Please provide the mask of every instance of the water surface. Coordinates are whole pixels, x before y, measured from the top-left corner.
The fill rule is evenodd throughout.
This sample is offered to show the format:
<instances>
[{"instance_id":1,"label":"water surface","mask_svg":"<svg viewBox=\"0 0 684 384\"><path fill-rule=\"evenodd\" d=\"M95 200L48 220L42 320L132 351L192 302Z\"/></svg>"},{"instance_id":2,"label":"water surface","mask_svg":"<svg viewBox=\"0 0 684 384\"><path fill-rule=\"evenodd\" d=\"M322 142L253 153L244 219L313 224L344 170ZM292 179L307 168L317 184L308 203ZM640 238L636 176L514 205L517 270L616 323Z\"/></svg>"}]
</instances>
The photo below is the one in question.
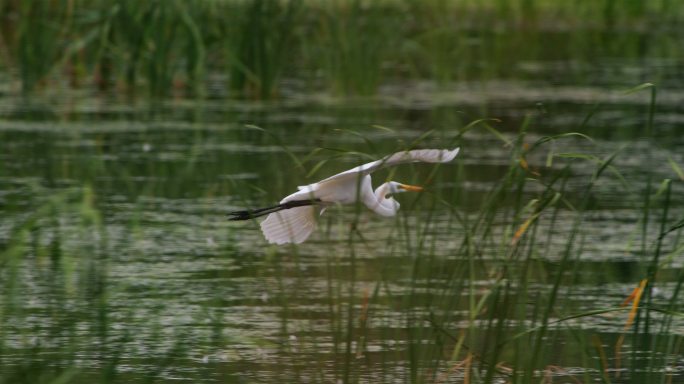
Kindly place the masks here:
<instances>
[{"instance_id":1,"label":"water surface","mask_svg":"<svg viewBox=\"0 0 684 384\"><path fill-rule=\"evenodd\" d=\"M542 215L535 235L542 245L533 250L533 266L502 257L499 243L483 243L470 276L464 270L471 261L462 252L465 228L442 198L463 218L476 221L481 202L508 171L512 148L481 126L460 137L459 129L477 118L497 118L491 124L512 141L528 118L526 141L577 130L594 138L571 137L555 144L554 152L581 153L604 157L625 146L613 164L628 184L613 175L597 182L577 243L571 276L561 287L562 305L552 313L552 319L619 305L646 274L659 227L649 226L642 244L643 190L655 193L663 179L678 179L668 160L684 166L683 87L675 81L660 89L653 133L646 132L649 91L626 95L622 91L639 84L643 66L608 61L583 66L597 83L550 82L565 71L560 62L530 62L520 67L538 81L512 80L435 86L427 82L387 86L374 98L343 99L322 95L293 95L278 101L200 100L130 101L84 92L63 92L26 99L5 95L0 105L0 243L7 253L3 262L2 364L27 378L38 365L48 376L60 374L138 382L154 379L193 382L333 382L344 379L350 363L352 377L364 382L398 382L411 380L408 343L436 343L433 314L449 310L449 321L440 325L452 336L467 328L488 330L487 314L470 320L468 306L447 304L448 298L482 298L495 284L498 267L535 268L526 287L530 326L540 319L533 312L537 298L549 292L577 213L563 206L556 215ZM405 147L430 129L434 132L420 142L419 147L442 147L451 142L462 148L456 162L440 166L412 165L396 169L394 179L419 184L430 178L428 195L401 195L402 213L395 219L383 219L363 210L358 218L353 207L332 210L321 218L317 232L300 247L267 245L254 222L227 222L227 211L272 204L299 186ZM568 338L565 325L588 341L594 334L609 350L624 331L626 312L571 319L548 339L549 360L562 365L553 375L593 380L601 377L598 359L582 351L592 347ZM678 233L666 239L653 302L667 304L676 288L684 259ZM565 192L571 201L580 201L595 167L588 161L570 162ZM522 202L509 201L493 220L492 229L502 240L512 218L504 209L536 199L543 187L532 182L524 186ZM567 163L559 159L548 167L548 148L528 156L529 168L545 176L561 172ZM683 217L684 184L677 180L671 184L670 218ZM684 360L677 354L663 356L674 383L684 380ZM678 319L663 337L681 345L684 324ZM352 362L347 361L349 299L353 299ZM513 315L502 333L510 338L523 326ZM681 64L664 61L653 63L681 72ZM350 222L356 222L364 237L350 236ZM617 81L603 75L619 67L623 73ZM306 175L319 161L332 158L310 175ZM386 171L374 175L377 185L389 175ZM446 354L454 343L443 336ZM447 380L463 380L456 370ZM503 356L501 360L512 364L515 356ZM600 104L587 125L582 122ZM512 293L519 282L509 281ZM292 157L304 161L299 169Z\"/></svg>"}]
</instances>

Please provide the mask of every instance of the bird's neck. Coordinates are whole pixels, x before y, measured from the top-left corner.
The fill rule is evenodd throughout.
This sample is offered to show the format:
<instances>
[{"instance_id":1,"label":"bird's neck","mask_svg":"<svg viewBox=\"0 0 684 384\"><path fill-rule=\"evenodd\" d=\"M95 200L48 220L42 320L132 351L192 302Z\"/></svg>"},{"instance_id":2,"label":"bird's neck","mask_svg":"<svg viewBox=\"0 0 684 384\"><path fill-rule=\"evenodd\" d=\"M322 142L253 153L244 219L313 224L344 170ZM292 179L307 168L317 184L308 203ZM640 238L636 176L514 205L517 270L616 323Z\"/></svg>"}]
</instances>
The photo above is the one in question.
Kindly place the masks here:
<instances>
[{"instance_id":1,"label":"bird's neck","mask_svg":"<svg viewBox=\"0 0 684 384\"><path fill-rule=\"evenodd\" d=\"M370 209L382 216L395 216L399 208L399 203L391 197L386 197L389 192L390 184L385 182L373 191L371 186L368 187L363 195L363 203Z\"/></svg>"}]
</instances>

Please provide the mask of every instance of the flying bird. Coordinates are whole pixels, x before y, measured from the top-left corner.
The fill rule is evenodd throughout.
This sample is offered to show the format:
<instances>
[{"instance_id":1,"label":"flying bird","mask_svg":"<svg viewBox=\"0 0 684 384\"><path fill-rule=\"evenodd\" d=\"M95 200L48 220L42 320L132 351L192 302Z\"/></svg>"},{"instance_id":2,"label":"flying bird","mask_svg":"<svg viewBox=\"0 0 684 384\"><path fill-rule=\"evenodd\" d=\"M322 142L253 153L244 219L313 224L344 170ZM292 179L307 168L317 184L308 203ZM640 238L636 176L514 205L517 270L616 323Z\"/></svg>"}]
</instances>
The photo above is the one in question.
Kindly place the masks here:
<instances>
[{"instance_id":1,"label":"flying bird","mask_svg":"<svg viewBox=\"0 0 684 384\"><path fill-rule=\"evenodd\" d=\"M360 202L379 215L389 217L396 215L400 205L391 195L411 191L416 192L423 191L422 187L409 185L391 181L382 184L373 191L370 173L384 168L412 162L443 163L452 161L459 152L459 147L452 150L442 149L423 149L398 152L375 161L367 163L337 174L315 183L298 187L298 191L282 199L278 205L259 209L231 212L229 220L247 220L265 215L269 215L260 225L261 230L267 241L274 244L301 243L307 239L315 228L316 220L315 214L317 208L321 208L320 215L329 206L337 204L349 204Z\"/></svg>"}]
</instances>

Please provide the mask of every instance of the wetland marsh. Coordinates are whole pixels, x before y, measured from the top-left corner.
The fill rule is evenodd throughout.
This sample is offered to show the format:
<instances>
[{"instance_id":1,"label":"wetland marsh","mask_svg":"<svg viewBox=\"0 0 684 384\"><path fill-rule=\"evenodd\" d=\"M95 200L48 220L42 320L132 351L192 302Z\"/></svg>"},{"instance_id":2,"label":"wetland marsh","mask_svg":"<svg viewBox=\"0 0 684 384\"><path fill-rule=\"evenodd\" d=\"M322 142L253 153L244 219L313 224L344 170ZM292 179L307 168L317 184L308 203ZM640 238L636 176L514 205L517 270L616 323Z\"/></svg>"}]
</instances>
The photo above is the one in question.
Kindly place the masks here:
<instances>
[{"instance_id":1,"label":"wetland marsh","mask_svg":"<svg viewBox=\"0 0 684 384\"><path fill-rule=\"evenodd\" d=\"M613 0L559 6L556 1L523 1L507 7L506 2L207 2L193 10L179 2L63 2L76 4L70 14L61 14L64 36L49 33L54 24L39 24L46 11L38 2L24 2L15 12L34 12L35 23L48 29L27 30L22 18L8 18L14 2L4 1L5 19L13 20L15 31L3 26L3 82L0 84L0 383L290 382L343 383L684 383L682 284L684 281L684 63L679 42L684 33L678 23L684 10L673 2L630 2L612 9ZM389 178L427 187L424 193L396 197L403 205L397 218L379 218L364 207L335 207L320 218L316 232L301 246L269 246L253 221L240 223L227 221L227 212L272 204L301 186L367 161L410 148L462 148L453 164L412 164L374 174L375 183ZM64 53L38 49L68 35Z\"/></svg>"}]
</instances>

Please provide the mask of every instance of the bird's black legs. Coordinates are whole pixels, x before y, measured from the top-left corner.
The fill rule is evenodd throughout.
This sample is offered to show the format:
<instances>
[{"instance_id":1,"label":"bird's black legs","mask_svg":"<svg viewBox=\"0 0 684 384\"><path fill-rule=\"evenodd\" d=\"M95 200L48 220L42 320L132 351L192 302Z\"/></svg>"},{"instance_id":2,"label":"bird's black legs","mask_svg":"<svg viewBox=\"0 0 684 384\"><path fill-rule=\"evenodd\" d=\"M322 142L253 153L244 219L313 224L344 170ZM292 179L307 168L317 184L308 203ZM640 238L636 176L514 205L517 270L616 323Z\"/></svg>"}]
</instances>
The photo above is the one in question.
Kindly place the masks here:
<instances>
[{"instance_id":1,"label":"bird's black legs","mask_svg":"<svg viewBox=\"0 0 684 384\"><path fill-rule=\"evenodd\" d=\"M231 221L247 220L266 215L274 212L297 207L314 205L321 202L320 198L311 200L302 200L290 201L269 207L252 210L248 210L236 211L228 213L230 222Z\"/></svg>"}]
</instances>

